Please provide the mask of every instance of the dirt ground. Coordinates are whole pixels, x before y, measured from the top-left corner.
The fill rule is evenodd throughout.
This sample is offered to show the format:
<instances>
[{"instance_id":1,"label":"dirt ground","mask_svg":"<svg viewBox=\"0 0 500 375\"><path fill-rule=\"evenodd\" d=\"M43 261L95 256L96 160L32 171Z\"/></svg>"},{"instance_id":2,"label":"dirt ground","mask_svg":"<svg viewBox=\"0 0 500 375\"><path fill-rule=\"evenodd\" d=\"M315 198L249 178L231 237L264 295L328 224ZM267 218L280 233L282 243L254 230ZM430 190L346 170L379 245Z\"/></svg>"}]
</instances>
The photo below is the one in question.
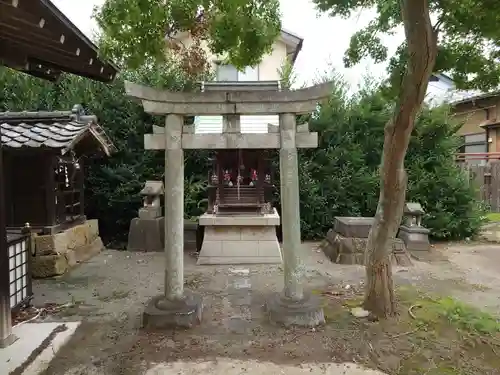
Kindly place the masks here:
<instances>
[{"instance_id":1,"label":"dirt ground","mask_svg":"<svg viewBox=\"0 0 500 375\"><path fill-rule=\"evenodd\" d=\"M49 303L72 304L56 316L46 318L61 321L84 320L82 324L66 347L60 351L45 374L54 375L132 375L224 373L228 375L247 373L258 374L303 374L361 374L355 365L344 365L340 368L332 363L364 363L361 357L372 344L364 339L364 327L344 329L338 325L312 329L284 329L268 325L262 307L269 293L281 290L283 285L281 266L197 266L192 255L185 255L185 287L204 295L203 324L188 331L145 332L139 329L141 313L148 299L163 292L164 260L162 253L135 253L107 250L61 278L49 280L39 280L34 282L35 306ZM500 245L478 244L443 245L438 248L449 260L431 264L414 261L414 266L406 268L394 267L396 285L409 285L439 294L450 296L500 315ZM358 266L344 266L332 264L317 248L317 244L304 244L304 259L306 266L304 285L313 292L337 291L333 294L357 294L362 288L364 269ZM392 358L390 353L378 353L378 363L371 365L391 374L397 374L398 358ZM251 270L247 280L251 286L242 297L240 288L234 286L241 281L230 271L235 268L245 268ZM335 316L325 310L327 321ZM302 365L302 371L290 366ZM243 298L247 303L236 303Z\"/></svg>"}]
</instances>

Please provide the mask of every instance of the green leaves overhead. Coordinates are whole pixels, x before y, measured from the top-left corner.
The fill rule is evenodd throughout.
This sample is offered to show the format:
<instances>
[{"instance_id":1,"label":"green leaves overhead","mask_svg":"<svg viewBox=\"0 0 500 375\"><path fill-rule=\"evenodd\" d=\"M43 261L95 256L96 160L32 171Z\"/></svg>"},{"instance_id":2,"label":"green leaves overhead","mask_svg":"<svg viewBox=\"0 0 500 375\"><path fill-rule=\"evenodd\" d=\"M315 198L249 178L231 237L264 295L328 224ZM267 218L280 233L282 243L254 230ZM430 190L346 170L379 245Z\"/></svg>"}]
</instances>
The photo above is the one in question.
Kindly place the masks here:
<instances>
[{"instance_id":1,"label":"green leaves overhead","mask_svg":"<svg viewBox=\"0 0 500 375\"><path fill-rule=\"evenodd\" d=\"M188 59L207 59L203 46L207 46L211 53L225 57L231 63L240 68L258 64L262 56L270 50L280 31L279 0L106 0L102 8L94 10L94 15L102 31L100 38L100 46L104 55L130 68L136 68L152 58L155 62L163 62L167 53L176 53L185 54ZM170 44L170 49L166 48L166 42L180 33L188 33L194 41L193 48ZM202 63L190 63L185 64L187 69L204 67Z\"/></svg>"},{"instance_id":2,"label":"green leaves overhead","mask_svg":"<svg viewBox=\"0 0 500 375\"><path fill-rule=\"evenodd\" d=\"M496 11L499 1L491 0L429 0L434 29L438 36L438 55L434 72L448 72L453 78L458 88L465 89L478 89L486 91L498 87L500 82L500 12ZM407 58L405 44L401 45L394 56L387 56L387 47L381 41L383 36L392 34L402 26L399 0L313 0L318 10L333 16L349 17L363 8L369 8L375 11L375 18L363 29L353 35L344 60L347 67L358 63L363 57L371 57L377 62L390 58L389 71L392 83L396 85L400 83L400 78L406 67Z\"/></svg>"}]
</instances>

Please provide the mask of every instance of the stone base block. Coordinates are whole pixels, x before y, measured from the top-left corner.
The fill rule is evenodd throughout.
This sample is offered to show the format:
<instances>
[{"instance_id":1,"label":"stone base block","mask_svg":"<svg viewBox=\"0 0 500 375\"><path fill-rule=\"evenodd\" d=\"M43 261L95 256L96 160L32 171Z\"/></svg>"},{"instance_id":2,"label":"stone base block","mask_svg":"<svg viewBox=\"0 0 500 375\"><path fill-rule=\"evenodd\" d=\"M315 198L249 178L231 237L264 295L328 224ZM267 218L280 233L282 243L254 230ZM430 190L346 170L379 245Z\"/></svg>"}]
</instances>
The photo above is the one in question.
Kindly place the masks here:
<instances>
[{"instance_id":1,"label":"stone base block","mask_svg":"<svg viewBox=\"0 0 500 375\"><path fill-rule=\"evenodd\" d=\"M374 221L374 217L335 217L334 220L333 230L337 233L345 237L350 238L368 238L370 230L372 226Z\"/></svg>"},{"instance_id":2,"label":"stone base block","mask_svg":"<svg viewBox=\"0 0 500 375\"><path fill-rule=\"evenodd\" d=\"M32 258L32 276L35 278L44 278L62 275L68 271L69 267L68 262L64 254L58 255L46 255L36 256Z\"/></svg>"},{"instance_id":3,"label":"stone base block","mask_svg":"<svg viewBox=\"0 0 500 375\"><path fill-rule=\"evenodd\" d=\"M203 241L197 264L201 265L214 264L281 264L282 262L281 250L276 235L276 230L274 226L206 226Z\"/></svg>"},{"instance_id":4,"label":"stone base block","mask_svg":"<svg viewBox=\"0 0 500 375\"><path fill-rule=\"evenodd\" d=\"M98 220L88 220L81 224L75 225L59 233L54 234L40 235L35 236L34 238L36 253L39 255L58 255L72 250L76 250L92 243L99 235Z\"/></svg>"},{"instance_id":5,"label":"stone base block","mask_svg":"<svg viewBox=\"0 0 500 375\"><path fill-rule=\"evenodd\" d=\"M151 219L135 218L131 221L128 238L127 250L132 251L158 252L164 250L164 217Z\"/></svg>"},{"instance_id":6,"label":"stone base block","mask_svg":"<svg viewBox=\"0 0 500 375\"><path fill-rule=\"evenodd\" d=\"M355 264L364 265L364 254L367 242L367 239L361 238L346 237L339 234L332 229L327 234L327 235L321 246L325 254L332 262L340 264Z\"/></svg>"},{"instance_id":7,"label":"stone base block","mask_svg":"<svg viewBox=\"0 0 500 375\"><path fill-rule=\"evenodd\" d=\"M321 246L321 247L326 256L333 262L339 264L364 265L365 255L365 251L368 240L367 238L359 238L345 237L337 233L331 228ZM397 265L404 266L411 266L411 260L403 242L401 239L394 239L392 246L391 262Z\"/></svg>"},{"instance_id":8,"label":"stone base block","mask_svg":"<svg viewBox=\"0 0 500 375\"><path fill-rule=\"evenodd\" d=\"M31 270L33 278L44 278L62 275L78 263L86 261L96 255L104 249L104 246L100 237L97 237L92 243L73 250L69 250L65 253L56 255L37 255L32 258Z\"/></svg>"},{"instance_id":9,"label":"stone base block","mask_svg":"<svg viewBox=\"0 0 500 375\"><path fill-rule=\"evenodd\" d=\"M180 327L186 328L190 328L200 323L202 318L203 305L202 296L185 291L185 299L177 301L172 301L166 300L164 295L155 297L150 300L143 314L143 328L148 329L160 329Z\"/></svg>"},{"instance_id":10,"label":"stone base block","mask_svg":"<svg viewBox=\"0 0 500 375\"><path fill-rule=\"evenodd\" d=\"M155 219L161 217L162 217L161 208L160 206L150 206L148 207L144 207L139 209L138 213L138 217L141 219Z\"/></svg>"},{"instance_id":11,"label":"stone base block","mask_svg":"<svg viewBox=\"0 0 500 375\"><path fill-rule=\"evenodd\" d=\"M81 247L74 250L74 255L77 263L81 263L90 259L105 249L104 245L101 238L99 236L93 240L93 242L87 245ZM72 262L70 258L65 254L68 261L70 268Z\"/></svg>"},{"instance_id":12,"label":"stone base block","mask_svg":"<svg viewBox=\"0 0 500 375\"><path fill-rule=\"evenodd\" d=\"M295 301L286 297L281 293L277 293L272 295L265 305L269 318L270 322L274 324L282 325L286 327L294 326L309 327L314 327L325 323L325 319L323 310L320 299L317 296L306 293L301 301Z\"/></svg>"},{"instance_id":13,"label":"stone base block","mask_svg":"<svg viewBox=\"0 0 500 375\"><path fill-rule=\"evenodd\" d=\"M184 220L184 249L187 250L196 250L198 224L195 222L187 220Z\"/></svg>"},{"instance_id":14,"label":"stone base block","mask_svg":"<svg viewBox=\"0 0 500 375\"><path fill-rule=\"evenodd\" d=\"M430 251L431 248L428 236L430 231L428 229L420 227L413 227L401 226L399 230L398 236L405 244L406 248L410 251Z\"/></svg>"}]
</instances>

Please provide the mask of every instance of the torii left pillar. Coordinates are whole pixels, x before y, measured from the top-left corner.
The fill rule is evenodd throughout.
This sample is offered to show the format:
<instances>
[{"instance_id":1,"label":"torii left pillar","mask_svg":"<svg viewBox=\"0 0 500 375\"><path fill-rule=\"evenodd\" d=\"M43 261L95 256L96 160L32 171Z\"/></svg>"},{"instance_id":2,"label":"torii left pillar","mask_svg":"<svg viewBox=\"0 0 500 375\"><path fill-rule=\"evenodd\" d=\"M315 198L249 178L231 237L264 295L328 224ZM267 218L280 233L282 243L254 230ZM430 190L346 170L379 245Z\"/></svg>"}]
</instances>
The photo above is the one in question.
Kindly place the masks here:
<instances>
[{"instance_id":1,"label":"torii left pillar","mask_svg":"<svg viewBox=\"0 0 500 375\"><path fill-rule=\"evenodd\" d=\"M174 114L166 116L165 131L165 239L165 257L166 261L165 274L165 289L164 294L153 298L149 303L143 314L143 328L191 327L201 322L203 306L201 297L188 291L184 290L184 261L183 257L184 235L184 155L182 147L183 116Z\"/></svg>"}]
</instances>

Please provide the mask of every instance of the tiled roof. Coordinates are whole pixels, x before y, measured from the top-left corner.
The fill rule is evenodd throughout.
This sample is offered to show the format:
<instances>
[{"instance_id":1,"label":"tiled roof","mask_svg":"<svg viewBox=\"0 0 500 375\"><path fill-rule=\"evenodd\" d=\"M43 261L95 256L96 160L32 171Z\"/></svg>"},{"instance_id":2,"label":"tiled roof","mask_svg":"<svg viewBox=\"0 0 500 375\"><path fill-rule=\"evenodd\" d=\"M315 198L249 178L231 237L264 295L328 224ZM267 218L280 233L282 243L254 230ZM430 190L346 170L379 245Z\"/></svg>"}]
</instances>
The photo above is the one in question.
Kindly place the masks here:
<instances>
[{"instance_id":1,"label":"tiled roof","mask_svg":"<svg viewBox=\"0 0 500 375\"><path fill-rule=\"evenodd\" d=\"M98 143L101 149L108 155L114 150L114 146L99 125L97 125L95 116L84 116L80 106L75 106L74 111L62 112L6 112L0 113L0 120L1 140L3 147L18 148L26 147L35 148L46 148L61 149L62 154L74 147L79 141L88 136L92 136Z\"/></svg>"}]
</instances>

